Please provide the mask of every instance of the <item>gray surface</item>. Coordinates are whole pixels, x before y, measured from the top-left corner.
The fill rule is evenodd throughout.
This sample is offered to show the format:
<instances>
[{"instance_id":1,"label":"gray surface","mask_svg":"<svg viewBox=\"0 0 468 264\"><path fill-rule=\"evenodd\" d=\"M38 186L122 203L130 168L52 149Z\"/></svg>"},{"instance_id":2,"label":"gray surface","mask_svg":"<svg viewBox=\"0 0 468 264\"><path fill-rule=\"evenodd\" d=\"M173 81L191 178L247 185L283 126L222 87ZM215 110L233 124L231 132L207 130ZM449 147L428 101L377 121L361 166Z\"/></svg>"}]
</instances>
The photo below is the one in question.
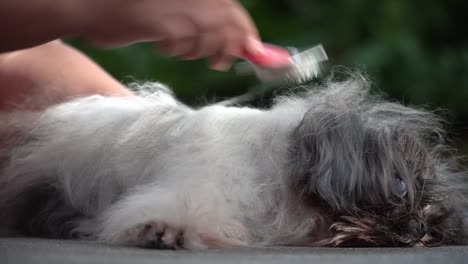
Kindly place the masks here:
<instances>
[{"instance_id":1,"label":"gray surface","mask_svg":"<svg viewBox=\"0 0 468 264\"><path fill-rule=\"evenodd\" d=\"M168 263L172 264L179 263L284 263L289 264L300 263L319 264L340 263L353 264L372 263L385 264L422 263L426 264L435 263L439 264L468 263L468 247L453 247L422 249L415 248L409 249L388 248L358 249L302 248L269 248L247 249L233 249L198 251L167 251L111 247L87 242L33 239L0 239L0 264L19 263L64 263L69 264L78 263L82 264L93 263L130 263L134 264L147 263Z\"/></svg>"}]
</instances>

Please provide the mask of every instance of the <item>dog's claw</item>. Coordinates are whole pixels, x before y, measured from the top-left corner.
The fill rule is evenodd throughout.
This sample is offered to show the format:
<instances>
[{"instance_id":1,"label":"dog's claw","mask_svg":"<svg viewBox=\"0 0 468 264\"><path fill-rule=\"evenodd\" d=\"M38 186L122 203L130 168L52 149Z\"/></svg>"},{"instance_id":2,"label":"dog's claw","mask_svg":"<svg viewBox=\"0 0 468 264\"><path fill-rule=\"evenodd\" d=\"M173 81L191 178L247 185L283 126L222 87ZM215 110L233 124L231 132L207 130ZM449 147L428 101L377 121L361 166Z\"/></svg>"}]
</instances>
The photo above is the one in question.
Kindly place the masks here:
<instances>
[{"instance_id":1,"label":"dog's claw","mask_svg":"<svg viewBox=\"0 0 468 264\"><path fill-rule=\"evenodd\" d=\"M183 234L180 230L169 225L157 222L151 221L153 222L146 223L135 228L138 228L137 235L138 245L145 248L158 249L162 249L171 250L180 249L184 248L183 238Z\"/></svg>"}]
</instances>

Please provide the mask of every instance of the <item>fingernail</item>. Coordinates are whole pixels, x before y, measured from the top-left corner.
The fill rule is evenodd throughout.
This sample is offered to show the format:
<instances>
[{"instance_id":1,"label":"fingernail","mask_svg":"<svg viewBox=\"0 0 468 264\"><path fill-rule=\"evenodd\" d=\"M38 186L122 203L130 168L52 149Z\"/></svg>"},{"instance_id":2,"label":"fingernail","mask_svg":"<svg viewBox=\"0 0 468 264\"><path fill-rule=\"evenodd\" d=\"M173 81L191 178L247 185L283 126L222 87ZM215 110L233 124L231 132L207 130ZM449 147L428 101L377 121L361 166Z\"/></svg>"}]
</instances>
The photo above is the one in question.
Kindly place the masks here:
<instances>
[{"instance_id":1,"label":"fingernail","mask_svg":"<svg viewBox=\"0 0 468 264\"><path fill-rule=\"evenodd\" d=\"M188 60L193 60L200 59L200 56L197 55L192 53L193 54L186 54L179 56L181 59Z\"/></svg>"},{"instance_id":2,"label":"fingernail","mask_svg":"<svg viewBox=\"0 0 468 264\"><path fill-rule=\"evenodd\" d=\"M211 68L218 71L222 71L224 72L229 70L231 66L231 63L225 62L218 62L220 63L213 64L209 67Z\"/></svg>"}]
</instances>

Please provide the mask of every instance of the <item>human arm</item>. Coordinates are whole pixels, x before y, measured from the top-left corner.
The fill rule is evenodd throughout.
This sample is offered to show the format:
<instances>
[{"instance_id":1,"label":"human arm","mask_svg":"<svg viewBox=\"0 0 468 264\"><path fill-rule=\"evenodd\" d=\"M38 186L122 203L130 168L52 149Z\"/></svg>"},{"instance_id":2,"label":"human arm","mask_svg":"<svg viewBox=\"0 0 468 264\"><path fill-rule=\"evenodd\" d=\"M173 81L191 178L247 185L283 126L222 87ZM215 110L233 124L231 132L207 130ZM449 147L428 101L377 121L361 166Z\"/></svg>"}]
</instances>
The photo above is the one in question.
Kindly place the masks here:
<instances>
[{"instance_id":1,"label":"human arm","mask_svg":"<svg viewBox=\"0 0 468 264\"><path fill-rule=\"evenodd\" d=\"M18 109L41 109L53 104L62 102L75 97L97 94L115 96L130 96L134 95L126 87L113 78L95 63L78 51L59 41L54 41L36 47L7 53L0 54L0 111L8 111Z\"/></svg>"},{"instance_id":2,"label":"human arm","mask_svg":"<svg viewBox=\"0 0 468 264\"><path fill-rule=\"evenodd\" d=\"M112 47L128 45L132 43L145 41L160 42L161 50L169 55L187 59L202 58L209 58L211 64L214 68L223 69L229 66L230 58L240 56L244 49L258 49L258 34L254 24L245 9L235 0L72 0L65 1L47 0L10 0L0 2L0 15L3 19L0 25L0 36L4 37L0 44L0 52L8 51L35 46L59 38L77 36L83 37L100 46Z\"/></svg>"}]
</instances>

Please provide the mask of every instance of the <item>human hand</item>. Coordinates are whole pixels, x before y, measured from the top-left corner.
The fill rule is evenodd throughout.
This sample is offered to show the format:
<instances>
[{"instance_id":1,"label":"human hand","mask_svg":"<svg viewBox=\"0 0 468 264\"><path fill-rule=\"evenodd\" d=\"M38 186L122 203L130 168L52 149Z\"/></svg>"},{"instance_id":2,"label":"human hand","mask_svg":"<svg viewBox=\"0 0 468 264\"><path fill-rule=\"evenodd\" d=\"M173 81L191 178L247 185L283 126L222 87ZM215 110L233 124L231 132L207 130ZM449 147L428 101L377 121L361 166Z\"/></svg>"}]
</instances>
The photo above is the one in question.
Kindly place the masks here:
<instances>
[{"instance_id":1,"label":"human hand","mask_svg":"<svg viewBox=\"0 0 468 264\"><path fill-rule=\"evenodd\" d=\"M208 58L211 67L220 70L225 70L230 67L233 57L241 57L243 50L257 50L261 48L256 27L243 7L236 0L102 0L98 1L90 0L74 0L82 2L81 8L86 11L88 19L83 28L82 35L89 40L97 45L111 47L127 45L135 42L148 41L154 41L159 42L159 48L168 55L186 59Z\"/></svg>"}]
</instances>

